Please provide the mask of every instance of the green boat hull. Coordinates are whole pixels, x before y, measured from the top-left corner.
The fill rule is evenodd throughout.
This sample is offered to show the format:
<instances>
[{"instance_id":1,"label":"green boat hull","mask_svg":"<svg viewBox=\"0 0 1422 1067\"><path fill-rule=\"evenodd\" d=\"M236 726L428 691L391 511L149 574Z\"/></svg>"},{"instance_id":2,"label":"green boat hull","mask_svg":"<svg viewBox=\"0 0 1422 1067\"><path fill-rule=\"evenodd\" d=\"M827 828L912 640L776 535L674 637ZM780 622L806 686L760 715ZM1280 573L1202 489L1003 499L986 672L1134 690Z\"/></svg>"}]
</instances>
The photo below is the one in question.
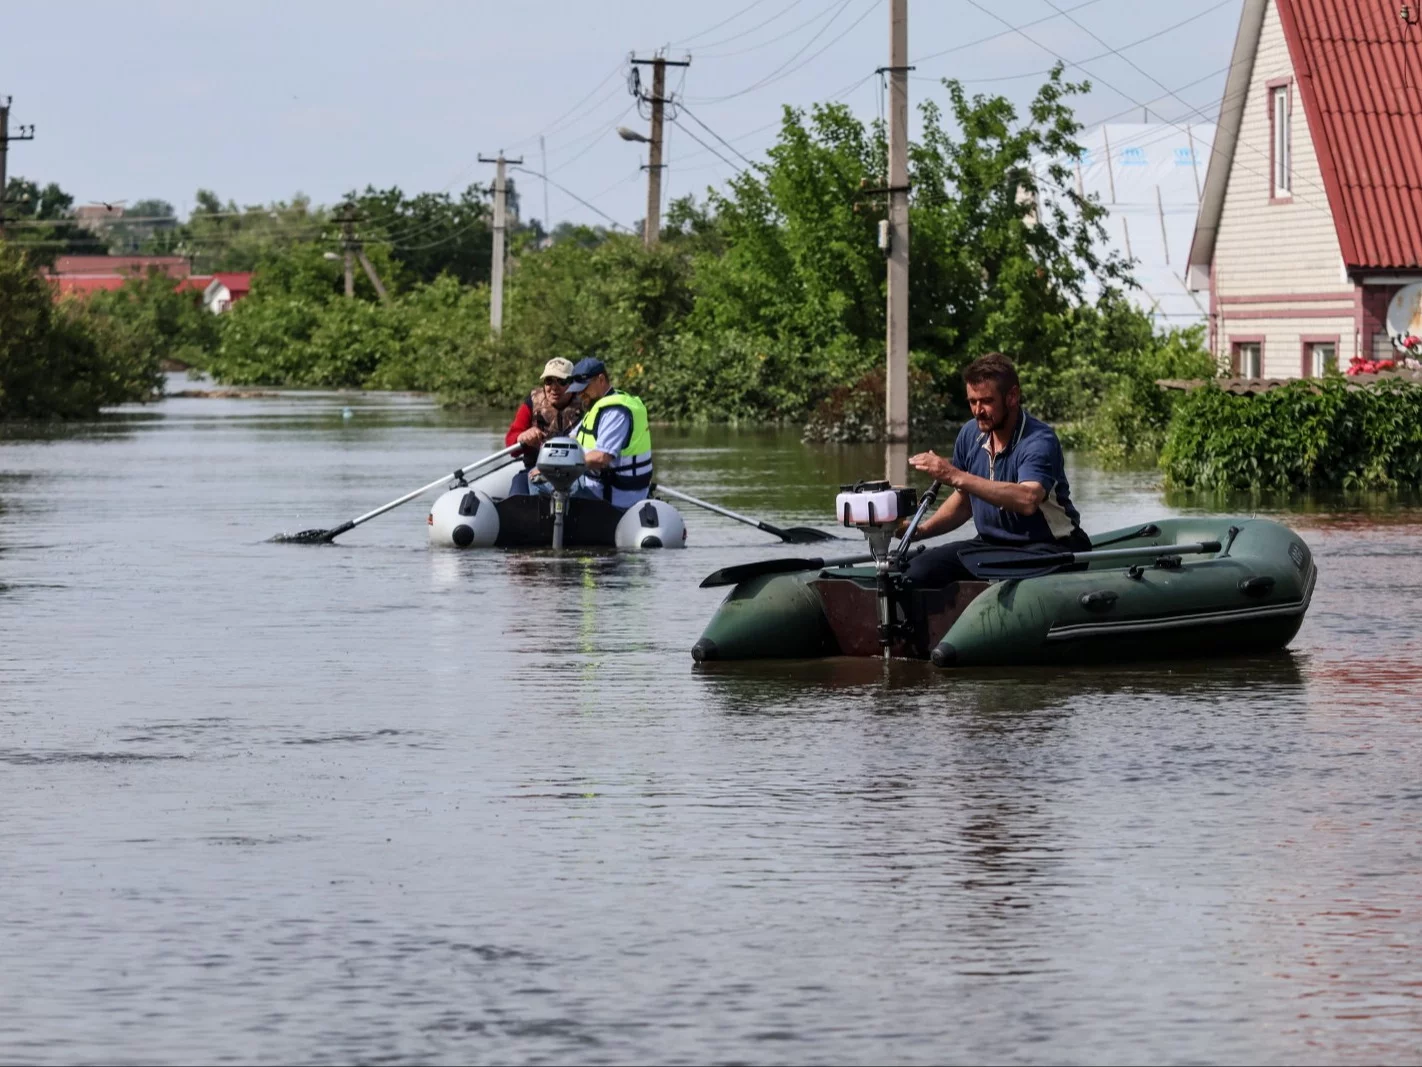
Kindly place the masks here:
<instances>
[{"instance_id":1,"label":"green boat hull","mask_svg":"<svg viewBox=\"0 0 1422 1067\"><path fill-rule=\"evenodd\" d=\"M1133 561L1096 562L1084 571L997 582L961 582L938 589L903 588L894 598L894 624L890 655L929 660L943 668L1205 657L1255 653L1282 648L1296 635L1309 605L1317 570L1309 547L1290 529L1269 520L1186 518L1157 521L1148 536L1138 536L1141 526L1114 531L1092 538L1097 546L1159 548ZM734 587L691 652L698 662L880 655L877 575L871 567L825 569L760 577ZM1228 554L1169 556L1173 545L1207 541L1228 542L1230 527L1239 529Z\"/></svg>"}]
</instances>

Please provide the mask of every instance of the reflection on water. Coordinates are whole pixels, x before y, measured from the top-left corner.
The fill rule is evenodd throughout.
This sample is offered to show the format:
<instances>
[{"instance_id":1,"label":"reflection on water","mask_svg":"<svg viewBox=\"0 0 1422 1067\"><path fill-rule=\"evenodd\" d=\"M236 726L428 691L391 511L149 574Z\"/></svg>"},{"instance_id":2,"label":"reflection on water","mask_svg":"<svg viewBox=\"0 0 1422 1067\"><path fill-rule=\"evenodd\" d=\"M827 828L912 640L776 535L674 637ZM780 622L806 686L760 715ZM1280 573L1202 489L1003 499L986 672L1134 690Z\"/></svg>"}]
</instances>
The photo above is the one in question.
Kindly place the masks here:
<instances>
[{"instance_id":1,"label":"reflection on water","mask_svg":"<svg viewBox=\"0 0 1422 1067\"><path fill-rule=\"evenodd\" d=\"M856 661L693 665L688 650L724 592L696 588L711 569L805 551L688 507L689 548L659 555L431 552L418 503L318 548L264 543L274 531L335 524L502 444L502 423L435 411L413 397L292 394L266 400L176 399L99 424L0 442L0 605L8 654L0 660L0 772L5 777L0 1062L184 1061L603 1062L1414 1061L1419 1043L1415 943L1422 930L1422 645L1416 634L1422 513L1405 505L1380 513L1348 499L1286 515L1314 547L1321 576L1310 615L1289 653L1227 662L942 673L923 663ZM801 448L793 433L657 430L658 471L668 484L777 522L826 524L835 486L882 471L882 448ZM1103 472L1074 461L1070 474L1091 530L1206 506L1161 494L1154 471Z\"/></svg>"}]
</instances>

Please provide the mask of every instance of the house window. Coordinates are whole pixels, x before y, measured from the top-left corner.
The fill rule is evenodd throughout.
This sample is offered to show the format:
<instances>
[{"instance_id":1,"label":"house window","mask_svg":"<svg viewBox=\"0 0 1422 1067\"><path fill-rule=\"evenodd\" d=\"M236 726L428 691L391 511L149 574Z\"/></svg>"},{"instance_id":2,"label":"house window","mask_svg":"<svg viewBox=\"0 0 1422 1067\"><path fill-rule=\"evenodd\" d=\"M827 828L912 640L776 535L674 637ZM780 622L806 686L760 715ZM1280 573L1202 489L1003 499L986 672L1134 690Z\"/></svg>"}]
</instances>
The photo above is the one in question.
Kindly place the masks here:
<instances>
[{"instance_id":1,"label":"house window","mask_svg":"<svg viewBox=\"0 0 1422 1067\"><path fill-rule=\"evenodd\" d=\"M1337 370L1337 343L1331 342L1310 342L1306 347L1305 375L1311 377L1322 377L1326 374Z\"/></svg>"},{"instance_id":2,"label":"house window","mask_svg":"<svg viewBox=\"0 0 1422 1067\"><path fill-rule=\"evenodd\" d=\"M1235 376L1247 379L1253 379L1261 377L1262 367L1262 344L1258 342L1238 342L1233 345L1233 368Z\"/></svg>"},{"instance_id":3,"label":"house window","mask_svg":"<svg viewBox=\"0 0 1422 1067\"><path fill-rule=\"evenodd\" d=\"M1287 197L1291 195L1291 169L1290 90L1286 85L1271 89L1272 165L1272 196L1277 197Z\"/></svg>"}]
</instances>

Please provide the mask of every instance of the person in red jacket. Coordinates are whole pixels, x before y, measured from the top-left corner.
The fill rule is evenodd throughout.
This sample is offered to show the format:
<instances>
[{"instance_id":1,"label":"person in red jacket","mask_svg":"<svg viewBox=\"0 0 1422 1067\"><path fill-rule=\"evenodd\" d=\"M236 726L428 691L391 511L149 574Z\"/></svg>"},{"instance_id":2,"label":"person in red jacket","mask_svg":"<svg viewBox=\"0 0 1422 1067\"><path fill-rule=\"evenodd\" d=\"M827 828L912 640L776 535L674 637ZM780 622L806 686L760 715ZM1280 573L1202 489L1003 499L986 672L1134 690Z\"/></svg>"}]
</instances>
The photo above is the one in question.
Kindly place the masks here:
<instances>
[{"instance_id":1,"label":"person in red jacket","mask_svg":"<svg viewBox=\"0 0 1422 1067\"><path fill-rule=\"evenodd\" d=\"M552 358L544 366L541 384L526 397L519 407L505 437L506 448L516 443L524 446L522 453L525 469L515 476L511 489L512 495L528 495L531 491L526 471L535 464L539 448L550 437L568 435L580 421L583 410L580 396L567 392L574 366L568 359Z\"/></svg>"}]
</instances>

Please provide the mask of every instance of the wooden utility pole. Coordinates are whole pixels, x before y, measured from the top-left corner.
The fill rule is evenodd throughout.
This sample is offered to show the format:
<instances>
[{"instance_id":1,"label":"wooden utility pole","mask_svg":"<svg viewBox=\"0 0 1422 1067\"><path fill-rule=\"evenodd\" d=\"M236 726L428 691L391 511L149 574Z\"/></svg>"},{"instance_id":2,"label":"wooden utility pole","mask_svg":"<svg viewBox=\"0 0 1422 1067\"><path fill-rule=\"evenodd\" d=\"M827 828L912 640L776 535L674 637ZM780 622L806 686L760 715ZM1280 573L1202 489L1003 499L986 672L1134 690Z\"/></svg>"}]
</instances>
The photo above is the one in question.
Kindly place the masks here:
<instances>
[{"instance_id":1,"label":"wooden utility pole","mask_svg":"<svg viewBox=\"0 0 1422 1067\"><path fill-rule=\"evenodd\" d=\"M358 261L382 301L389 302L389 295L363 249L363 243L356 233L354 228L360 217L354 204L348 201L341 206L340 213L333 219L342 225L342 243L344 266L345 295L348 299L354 299L354 262Z\"/></svg>"},{"instance_id":2,"label":"wooden utility pole","mask_svg":"<svg viewBox=\"0 0 1422 1067\"><path fill-rule=\"evenodd\" d=\"M496 174L493 189L493 242L491 272L490 323L491 332L496 336L500 334L502 329L506 238L507 195L506 164L521 165L523 158L506 159L501 149L498 156L493 158L479 156L479 162L496 163Z\"/></svg>"},{"instance_id":3,"label":"wooden utility pole","mask_svg":"<svg viewBox=\"0 0 1422 1067\"><path fill-rule=\"evenodd\" d=\"M909 217L907 156L908 130L907 0L890 0L891 37L890 42L888 134L888 219L886 413L886 439L891 447L885 471L891 481L903 481L907 478L906 453L902 458L902 471L897 453L907 450L893 447L908 442L909 418L908 372L909 278Z\"/></svg>"},{"instance_id":4,"label":"wooden utility pole","mask_svg":"<svg viewBox=\"0 0 1422 1067\"><path fill-rule=\"evenodd\" d=\"M651 103L648 173L648 190L646 216L644 224L644 246L650 249L659 243L662 172L664 106L668 101L665 85L667 66L688 67L691 60L671 61L662 56L656 56L650 59L630 59L633 65L650 65L654 69L651 96L641 93L639 81L635 90L639 100Z\"/></svg>"},{"instance_id":5,"label":"wooden utility pole","mask_svg":"<svg viewBox=\"0 0 1422 1067\"><path fill-rule=\"evenodd\" d=\"M34 129L32 125L19 127L19 134L12 135L9 131L9 116L11 97L0 98L0 240L5 237L5 209L9 201L5 192L7 185L7 164L8 147L11 141L26 141L34 139Z\"/></svg>"}]
</instances>

